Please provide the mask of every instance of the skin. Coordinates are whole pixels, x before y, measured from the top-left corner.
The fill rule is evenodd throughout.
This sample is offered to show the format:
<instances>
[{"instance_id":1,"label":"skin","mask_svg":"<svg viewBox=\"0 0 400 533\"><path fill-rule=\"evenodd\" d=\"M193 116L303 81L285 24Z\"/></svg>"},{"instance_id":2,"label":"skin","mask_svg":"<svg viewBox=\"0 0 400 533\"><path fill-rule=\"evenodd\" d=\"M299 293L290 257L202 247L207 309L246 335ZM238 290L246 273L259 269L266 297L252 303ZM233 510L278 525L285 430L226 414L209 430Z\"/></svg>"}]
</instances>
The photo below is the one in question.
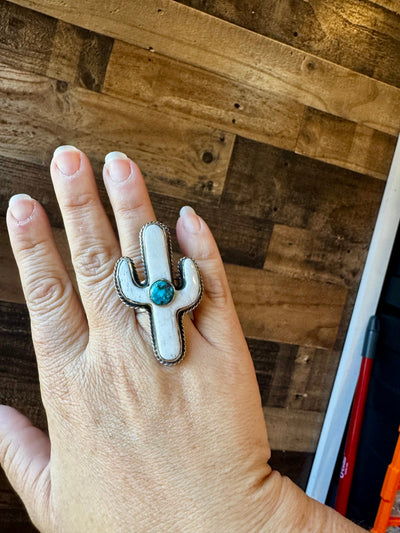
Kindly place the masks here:
<instances>
[{"instance_id":1,"label":"skin","mask_svg":"<svg viewBox=\"0 0 400 533\"><path fill-rule=\"evenodd\" d=\"M91 166L85 154L72 148L55 155L49 167L54 188L63 217L80 294L76 294L53 239L48 218L38 201L21 197L13 201L7 213L7 225L31 319L32 334L38 365L42 397L47 416L49 437L33 426L25 416L9 406L0 406L0 460L8 478L23 501L35 526L43 533L155 532L360 532L364 531L332 510L310 499L289 480L269 468L270 449L254 368L234 306L219 251L206 222L189 210L177 220L177 237L183 254L195 259L201 271L205 292L192 318L183 318L188 352L181 364L171 367L162 366L153 356L146 313L137 314L122 304L116 294L112 276L114 264L121 255L130 256L142 271L138 238L141 225L156 219L140 169L131 160L117 159L104 166L103 177L118 225L119 242L101 205Z\"/></svg>"}]
</instances>

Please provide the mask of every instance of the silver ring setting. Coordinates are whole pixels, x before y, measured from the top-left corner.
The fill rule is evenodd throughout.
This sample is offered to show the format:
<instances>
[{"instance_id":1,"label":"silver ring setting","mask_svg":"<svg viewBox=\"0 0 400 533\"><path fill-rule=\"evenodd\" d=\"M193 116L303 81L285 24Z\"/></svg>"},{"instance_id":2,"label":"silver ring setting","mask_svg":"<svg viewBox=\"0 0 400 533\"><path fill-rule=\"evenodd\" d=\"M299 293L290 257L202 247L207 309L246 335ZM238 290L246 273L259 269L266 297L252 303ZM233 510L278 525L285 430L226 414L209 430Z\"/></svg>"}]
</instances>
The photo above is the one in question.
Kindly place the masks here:
<instances>
[{"instance_id":1,"label":"silver ring setting","mask_svg":"<svg viewBox=\"0 0 400 533\"><path fill-rule=\"evenodd\" d=\"M179 363L185 355L185 338L182 318L184 314L194 309L200 302L203 292L203 286L200 272L195 261L187 257L181 258L178 264L178 275L175 280L173 276L171 239L168 227L157 221L153 221L143 226L139 234L141 252L145 273L145 282L140 282L134 263L129 257L121 257L116 263L114 270L114 279L116 291L124 304L134 308L136 313L149 312L153 348L154 354L158 361L164 365L173 365Z\"/></svg>"}]
</instances>

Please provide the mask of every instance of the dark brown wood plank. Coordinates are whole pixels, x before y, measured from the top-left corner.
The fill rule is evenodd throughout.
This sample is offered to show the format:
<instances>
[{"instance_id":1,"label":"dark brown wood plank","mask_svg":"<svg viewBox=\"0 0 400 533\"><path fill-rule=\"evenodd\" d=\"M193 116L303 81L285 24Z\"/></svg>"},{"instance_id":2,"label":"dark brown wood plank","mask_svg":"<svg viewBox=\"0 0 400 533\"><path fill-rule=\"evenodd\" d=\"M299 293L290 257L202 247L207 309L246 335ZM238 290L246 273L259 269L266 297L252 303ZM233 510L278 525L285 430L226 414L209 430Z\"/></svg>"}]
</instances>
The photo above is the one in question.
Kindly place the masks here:
<instances>
[{"instance_id":1,"label":"dark brown wood plank","mask_svg":"<svg viewBox=\"0 0 400 533\"><path fill-rule=\"evenodd\" d=\"M287 476L304 490L305 490L315 453L281 451L272 450L270 464L272 468Z\"/></svg>"},{"instance_id":2,"label":"dark brown wood plank","mask_svg":"<svg viewBox=\"0 0 400 533\"><path fill-rule=\"evenodd\" d=\"M54 18L11 3L0 0L0 63L25 71L49 76L65 82L74 82L90 90L101 91L109 58L113 44L113 39L91 31L63 23Z\"/></svg>"},{"instance_id":3,"label":"dark brown wood plank","mask_svg":"<svg viewBox=\"0 0 400 533\"><path fill-rule=\"evenodd\" d=\"M221 201L221 206L230 206L234 211L266 219L272 222L298 228L305 228L335 237L340 241L362 243L368 245L384 189L384 183L379 180L283 150L242 138L237 136Z\"/></svg>"},{"instance_id":4,"label":"dark brown wood plank","mask_svg":"<svg viewBox=\"0 0 400 533\"><path fill-rule=\"evenodd\" d=\"M258 0L225 2L227 0L176 0L181 3L278 41L323 58L384 82L400 87L400 13L398 8L387 9L367 0Z\"/></svg>"}]
</instances>

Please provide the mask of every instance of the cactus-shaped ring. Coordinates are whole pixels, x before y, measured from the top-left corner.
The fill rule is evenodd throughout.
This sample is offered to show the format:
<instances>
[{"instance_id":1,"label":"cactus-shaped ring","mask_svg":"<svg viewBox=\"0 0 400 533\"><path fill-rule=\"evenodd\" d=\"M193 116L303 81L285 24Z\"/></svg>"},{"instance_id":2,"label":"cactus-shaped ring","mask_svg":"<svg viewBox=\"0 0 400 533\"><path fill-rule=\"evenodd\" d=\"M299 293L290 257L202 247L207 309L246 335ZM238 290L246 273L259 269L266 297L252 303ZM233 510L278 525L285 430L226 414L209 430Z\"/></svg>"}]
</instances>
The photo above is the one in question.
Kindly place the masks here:
<instances>
[{"instance_id":1,"label":"cactus-shaped ring","mask_svg":"<svg viewBox=\"0 0 400 533\"><path fill-rule=\"evenodd\" d=\"M199 304L203 291L201 276L198 267L192 259L184 257L178 262L178 278L174 281L172 267L172 251L170 235L168 228L157 220L146 224L140 230L140 245L145 274L145 279L142 283L139 278L133 261L128 257L122 257L117 261L114 271L114 281L117 292L123 303L136 309L144 309L149 313L154 354L161 363L167 365L172 365L181 361L185 354L185 341L182 317L184 313L191 311Z\"/></svg>"}]
</instances>

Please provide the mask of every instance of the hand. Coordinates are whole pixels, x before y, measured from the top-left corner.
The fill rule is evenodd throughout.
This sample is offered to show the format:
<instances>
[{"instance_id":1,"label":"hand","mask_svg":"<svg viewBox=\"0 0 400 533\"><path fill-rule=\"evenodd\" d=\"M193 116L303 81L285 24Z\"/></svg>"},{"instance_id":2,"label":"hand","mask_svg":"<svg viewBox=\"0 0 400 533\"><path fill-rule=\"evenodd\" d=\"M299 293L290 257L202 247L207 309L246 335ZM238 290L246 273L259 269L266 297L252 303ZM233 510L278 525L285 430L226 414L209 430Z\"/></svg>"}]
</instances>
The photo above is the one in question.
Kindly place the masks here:
<instances>
[{"instance_id":1,"label":"hand","mask_svg":"<svg viewBox=\"0 0 400 533\"><path fill-rule=\"evenodd\" d=\"M0 460L9 479L23 501L34 524L42 533L169 532L328 531L327 522L346 525L342 531L362 531L329 510L306 497L299 489L268 466L270 451L253 364L237 317L217 244L204 221L188 208L177 221L176 233L183 254L196 260L203 278L204 294L201 303L193 312L193 320L184 315L187 357L178 366L163 367L153 356L147 313L138 314L121 303L113 286L113 267L120 255L129 256L142 273L138 235L141 226L156 218L138 165L117 152L108 157L102 173L118 226L119 243L100 202L91 166L85 154L69 146L56 151L49 170L63 217L80 295L79 299L55 245L47 217L39 202L22 196L12 199L7 216L8 229L31 319L32 334L38 365L43 403L47 414L49 437L31 425L24 416L8 406L0 406Z\"/></svg>"}]
</instances>

